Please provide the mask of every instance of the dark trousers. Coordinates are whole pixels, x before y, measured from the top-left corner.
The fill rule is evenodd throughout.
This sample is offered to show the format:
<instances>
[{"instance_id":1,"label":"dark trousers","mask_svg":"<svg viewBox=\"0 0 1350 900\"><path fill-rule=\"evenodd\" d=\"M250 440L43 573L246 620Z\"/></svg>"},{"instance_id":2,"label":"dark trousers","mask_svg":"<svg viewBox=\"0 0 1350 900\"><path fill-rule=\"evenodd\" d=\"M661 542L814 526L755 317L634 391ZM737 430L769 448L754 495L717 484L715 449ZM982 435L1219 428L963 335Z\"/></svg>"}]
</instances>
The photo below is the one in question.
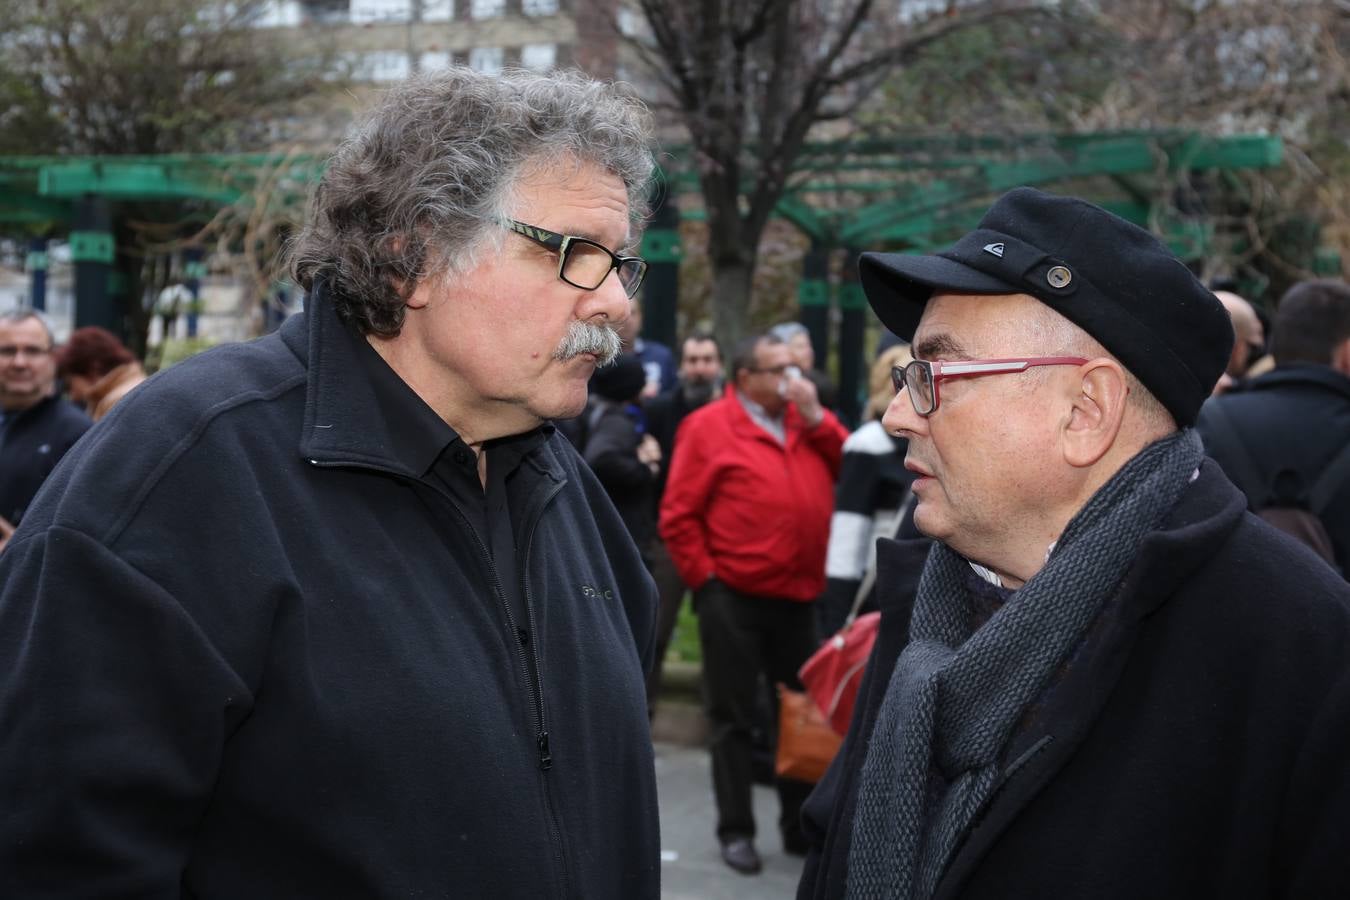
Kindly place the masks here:
<instances>
[{"instance_id":1,"label":"dark trousers","mask_svg":"<svg viewBox=\"0 0 1350 900\"><path fill-rule=\"evenodd\" d=\"M711 757L714 793L718 810L717 835L722 842L735 837L753 837L756 832L752 801L752 733L761 673L771 685L781 682L797 690L802 688L796 672L815 649L812 604L739 594L716 579L697 590L695 601L703 659L702 668L705 707L711 729ZM802 845L799 817L801 804L814 786L801 782L777 778L780 807L779 827L789 848Z\"/></svg>"},{"instance_id":2,"label":"dark trousers","mask_svg":"<svg viewBox=\"0 0 1350 900\"><path fill-rule=\"evenodd\" d=\"M684 599L686 589L664 544L659 537L653 540L648 548L651 572L657 588L659 601L656 625L655 661L647 680L647 702L649 718L654 714L660 690L665 656L677 621L679 611Z\"/></svg>"}]
</instances>

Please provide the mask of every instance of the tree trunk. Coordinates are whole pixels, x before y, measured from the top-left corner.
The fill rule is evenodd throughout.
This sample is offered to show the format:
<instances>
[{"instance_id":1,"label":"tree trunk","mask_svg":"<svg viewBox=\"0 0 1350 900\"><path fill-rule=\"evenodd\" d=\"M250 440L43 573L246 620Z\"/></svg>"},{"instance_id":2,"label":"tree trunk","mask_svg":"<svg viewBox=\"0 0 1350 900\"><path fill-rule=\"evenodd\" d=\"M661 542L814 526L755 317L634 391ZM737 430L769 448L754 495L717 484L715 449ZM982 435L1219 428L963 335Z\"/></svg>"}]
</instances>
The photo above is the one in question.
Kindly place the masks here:
<instances>
[{"instance_id":1,"label":"tree trunk","mask_svg":"<svg viewBox=\"0 0 1350 900\"><path fill-rule=\"evenodd\" d=\"M749 332L748 314L753 278L754 266L753 257L728 254L720 256L709 254L712 265L712 295L714 334L722 348L724 359L729 357L738 341Z\"/></svg>"}]
</instances>

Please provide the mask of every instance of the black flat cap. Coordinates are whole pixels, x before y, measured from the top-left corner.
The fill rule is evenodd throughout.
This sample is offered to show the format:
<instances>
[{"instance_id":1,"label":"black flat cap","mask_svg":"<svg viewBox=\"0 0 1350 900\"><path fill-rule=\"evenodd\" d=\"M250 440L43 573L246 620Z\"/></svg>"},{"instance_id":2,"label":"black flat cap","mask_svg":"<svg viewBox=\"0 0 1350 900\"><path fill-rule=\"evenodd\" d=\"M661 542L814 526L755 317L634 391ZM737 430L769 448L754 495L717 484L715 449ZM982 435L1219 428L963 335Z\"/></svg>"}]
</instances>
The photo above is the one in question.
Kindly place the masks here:
<instances>
[{"instance_id":1,"label":"black flat cap","mask_svg":"<svg viewBox=\"0 0 1350 900\"><path fill-rule=\"evenodd\" d=\"M936 255L864 253L860 261L860 281L872 307L884 325L901 337L912 339L927 300L936 292L1000 295L1025 293L1042 301L1094 337L1152 392L1182 426L1190 426L1227 363L1235 336L1230 318L1216 297L1152 234L1092 204L1027 188L1017 188L998 199L973 231Z\"/></svg>"}]
</instances>

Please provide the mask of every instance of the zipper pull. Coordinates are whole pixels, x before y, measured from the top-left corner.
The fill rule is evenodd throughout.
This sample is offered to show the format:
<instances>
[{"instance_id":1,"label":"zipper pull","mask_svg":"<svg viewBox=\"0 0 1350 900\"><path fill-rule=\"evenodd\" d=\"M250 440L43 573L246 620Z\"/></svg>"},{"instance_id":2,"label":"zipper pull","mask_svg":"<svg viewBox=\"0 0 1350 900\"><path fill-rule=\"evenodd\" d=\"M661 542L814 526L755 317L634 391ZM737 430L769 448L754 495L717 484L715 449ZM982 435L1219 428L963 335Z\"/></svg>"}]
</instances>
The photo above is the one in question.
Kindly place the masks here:
<instances>
[{"instance_id":1,"label":"zipper pull","mask_svg":"<svg viewBox=\"0 0 1350 900\"><path fill-rule=\"evenodd\" d=\"M546 732L540 732L537 737L537 745L539 753L539 761L541 770L548 771L552 765L552 759L549 748L549 734Z\"/></svg>"}]
</instances>

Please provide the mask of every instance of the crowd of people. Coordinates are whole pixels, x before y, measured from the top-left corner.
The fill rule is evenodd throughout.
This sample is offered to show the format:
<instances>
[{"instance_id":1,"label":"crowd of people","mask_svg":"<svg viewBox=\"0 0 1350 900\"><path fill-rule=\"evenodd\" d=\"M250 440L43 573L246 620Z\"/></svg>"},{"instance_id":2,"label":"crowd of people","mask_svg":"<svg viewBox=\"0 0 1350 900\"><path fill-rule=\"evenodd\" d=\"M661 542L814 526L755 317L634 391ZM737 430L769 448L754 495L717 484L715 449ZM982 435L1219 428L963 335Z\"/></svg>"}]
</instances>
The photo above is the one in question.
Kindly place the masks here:
<instances>
[{"instance_id":1,"label":"crowd of people","mask_svg":"<svg viewBox=\"0 0 1350 900\"><path fill-rule=\"evenodd\" d=\"M634 254L654 169L648 112L626 89L580 76L452 69L398 85L334 154L294 248L291 273L307 293L306 308L264 339L207 352L150 379L114 335L81 328L59 349L42 317L20 310L0 319L0 895L40 896L656 898L661 891L656 784L650 731L667 647L686 596L697 618L711 767L709 836L731 870L751 876L764 867L751 798L757 742L777 684L800 689L799 668L857 605L881 612L878 636L843 745L819 784L777 778L781 850L805 858L799 898L1338 896L1350 892L1350 665L1350 286L1330 279L1294 285L1266 322L1234 291L1210 291L1151 234L1085 201L1020 187L998 199L973 231L935 255L862 254L864 293L888 333L871 367L865 418L851 434L834 410L838 396L800 323L784 322L728 347L695 329L673 350L643 337L638 296L647 264Z\"/></svg>"}]
</instances>

